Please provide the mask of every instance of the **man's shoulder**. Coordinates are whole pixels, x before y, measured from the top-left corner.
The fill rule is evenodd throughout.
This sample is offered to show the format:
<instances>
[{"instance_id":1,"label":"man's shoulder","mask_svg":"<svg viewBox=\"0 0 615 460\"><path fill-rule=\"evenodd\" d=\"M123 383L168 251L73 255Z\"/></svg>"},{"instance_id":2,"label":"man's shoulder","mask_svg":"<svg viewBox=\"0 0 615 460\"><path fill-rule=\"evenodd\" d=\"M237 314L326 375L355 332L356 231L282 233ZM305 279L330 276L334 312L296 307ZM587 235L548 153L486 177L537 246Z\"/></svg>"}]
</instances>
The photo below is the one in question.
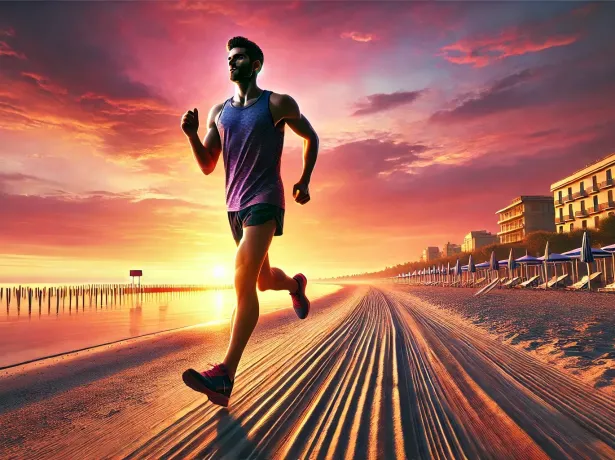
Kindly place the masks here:
<instances>
[{"instance_id":1,"label":"man's shoulder","mask_svg":"<svg viewBox=\"0 0 615 460\"><path fill-rule=\"evenodd\" d=\"M287 94L280 93L276 93L271 90L270 101L271 105L285 113L293 112L299 108L294 98Z\"/></svg>"}]
</instances>

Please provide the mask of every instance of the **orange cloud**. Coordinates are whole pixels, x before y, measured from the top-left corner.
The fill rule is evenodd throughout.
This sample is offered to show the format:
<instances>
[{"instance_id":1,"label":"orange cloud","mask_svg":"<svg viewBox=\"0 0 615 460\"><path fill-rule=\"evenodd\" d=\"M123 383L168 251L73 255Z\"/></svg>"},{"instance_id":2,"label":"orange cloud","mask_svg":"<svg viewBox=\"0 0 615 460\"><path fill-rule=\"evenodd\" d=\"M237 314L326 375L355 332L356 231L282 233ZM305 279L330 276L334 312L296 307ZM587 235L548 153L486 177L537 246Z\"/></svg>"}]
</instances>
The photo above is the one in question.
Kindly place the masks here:
<instances>
[{"instance_id":1,"label":"orange cloud","mask_svg":"<svg viewBox=\"0 0 615 460\"><path fill-rule=\"evenodd\" d=\"M376 37L372 34L365 34L352 31L354 32L345 32L341 34L341 38L349 38L354 41L361 42L369 42L376 39Z\"/></svg>"}]
</instances>

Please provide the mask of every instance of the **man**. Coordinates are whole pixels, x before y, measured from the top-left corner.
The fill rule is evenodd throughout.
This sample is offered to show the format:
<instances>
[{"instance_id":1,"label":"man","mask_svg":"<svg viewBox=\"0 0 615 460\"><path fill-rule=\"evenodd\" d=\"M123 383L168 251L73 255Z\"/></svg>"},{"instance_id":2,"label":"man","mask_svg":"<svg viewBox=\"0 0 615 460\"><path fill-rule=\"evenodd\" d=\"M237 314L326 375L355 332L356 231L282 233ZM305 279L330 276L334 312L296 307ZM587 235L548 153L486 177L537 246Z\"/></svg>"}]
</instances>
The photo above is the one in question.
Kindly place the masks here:
<instances>
[{"instance_id":1,"label":"man","mask_svg":"<svg viewBox=\"0 0 615 460\"><path fill-rule=\"evenodd\" d=\"M181 126L190 143L195 157L203 173L207 175L213 173L221 152L225 169L227 207L229 223L237 246L234 281L237 298L237 305L232 323L230 343L224 361L203 372L189 369L184 372L183 380L190 388L206 394L214 404L228 406L239 361L258 320L259 306L256 290L288 290L292 298L294 310L301 319L306 319L311 305L305 293L307 280L301 272L290 279L280 268L271 268L268 253L273 237L282 235L285 205L283 185L280 175L280 167L285 124L304 139L303 173L293 188L293 195L296 202L304 206L310 199L309 184L318 153L318 136L293 99L287 95L275 93L258 87L256 81L264 62L263 52L255 43L243 37L233 37L227 44L230 79L236 84L234 96L210 109L204 143L198 136L198 110L189 111L183 116Z\"/></svg>"}]
</instances>

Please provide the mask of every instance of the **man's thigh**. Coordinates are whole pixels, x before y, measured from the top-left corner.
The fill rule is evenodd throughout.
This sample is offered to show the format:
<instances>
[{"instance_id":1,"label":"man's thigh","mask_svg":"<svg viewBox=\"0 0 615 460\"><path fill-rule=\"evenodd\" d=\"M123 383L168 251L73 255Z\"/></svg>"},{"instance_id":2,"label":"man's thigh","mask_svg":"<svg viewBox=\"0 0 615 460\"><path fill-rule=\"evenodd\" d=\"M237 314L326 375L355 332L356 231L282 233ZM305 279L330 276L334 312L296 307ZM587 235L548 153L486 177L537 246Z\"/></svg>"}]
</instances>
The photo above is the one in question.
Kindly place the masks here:
<instances>
[{"instance_id":1,"label":"man's thigh","mask_svg":"<svg viewBox=\"0 0 615 460\"><path fill-rule=\"evenodd\" d=\"M268 259L268 251L276 229L276 222L272 220L260 225L255 225L244 227L244 234L238 246L236 258L236 269L241 269L244 275L254 279L255 283L265 259Z\"/></svg>"}]
</instances>

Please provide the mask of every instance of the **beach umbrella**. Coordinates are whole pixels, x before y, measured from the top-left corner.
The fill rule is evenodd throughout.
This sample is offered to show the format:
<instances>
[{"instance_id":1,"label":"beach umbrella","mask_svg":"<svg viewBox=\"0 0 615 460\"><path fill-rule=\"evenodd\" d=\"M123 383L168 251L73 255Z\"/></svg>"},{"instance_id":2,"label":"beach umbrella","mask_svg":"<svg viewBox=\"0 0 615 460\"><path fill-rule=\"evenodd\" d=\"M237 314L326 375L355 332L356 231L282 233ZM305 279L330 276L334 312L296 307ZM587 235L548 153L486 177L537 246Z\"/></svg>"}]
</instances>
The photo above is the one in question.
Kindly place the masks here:
<instances>
[{"instance_id":1,"label":"beach umbrella","mask_svg":"<svg viewBox=\"0 0 615 460\"><path fill-rule=\"evenodd\" d=\"M471 273L472 273L472 281L474 284L475 279L475 275L474 275L476 271L476 267L473 260L472 254L471 253L469 257L468 268L468 272Z\"/></svg>"},{"instance_id":2,"label":"beach umbrella","mask_svg":"<svg viewBox=\"0 0 615 460\"><path fill-rule=\"evenodd\" d=\"M613 280L615 283L615 244L613 244L600 248L603 250L611 253L612 259L612 264Z\"/></svg>"},{"instance_id":3,"label":"beach umbrella","mask_svg":"<svg viewBox=\"0 0 615 460\"><path fill-rule=\"evenodd\" d=\"M457 259L454 270L456 278L461 276L462 269L461 271L461 266L459 258L457 258Z\"/></svg>"},{"instance_id":4,"label":"beach umbrella","mask_svg":"<svg viewBox=\"0 0 615 460\"><path fill-rule=\"evenodd\" d=\"M492 251L490 259L490 268L495 271L496 271L496 275L499 280L499 263L496 257L495 252L496 251Z\"/></svg>"},{"instance_id":5,"label":"beach umbrella","mask_svg":"<svg viewBox=\"0 0 615 460\"><path fill-rule=\"evenodd\" d=\"M513 252L512 247L510 250L509 257L507 262L509 273L510 280L514 278L514 271L516 267L517 269L517 264L513 256Z\"/></svg>"},{"instance_id":6,"label":"beach umbrella","mask_svg":"<svg viewBox=\"0 0 615 460\"><path fill-rule=\"evenodd\" d=\"M545 254L543 258L544 262L545 280L545 290L546 288L547 290L549 277L548 276L548 266L547 264L549 260L549 241L547 241L545 248Z\"/></svg>"},{"instance_id":7,"label":"beach umbrella","mask_svg":"<svg viewBox=\"0 0 615 460\"><path fill-rule=\"evenodd\" d=\"M447 278L446 278L448 283L450 283L450 273L451 275L450 260L447 264L447 270L446 272Z\"/></svg>"},{"instance_id":8,"label":"beach umbrella","mask_svg":"<svg viewBox=\"0 0 615 460\"><path fill-rule=\"evenodd\" d=\"M586 232L584 232L583 237L580 258L581 262L586 263L588 272L588 290L591 290L591 280L590 282L591 271L590 264L594 261L594 257L591 246L589 234Z\"/></svg>"}]
</instances>

